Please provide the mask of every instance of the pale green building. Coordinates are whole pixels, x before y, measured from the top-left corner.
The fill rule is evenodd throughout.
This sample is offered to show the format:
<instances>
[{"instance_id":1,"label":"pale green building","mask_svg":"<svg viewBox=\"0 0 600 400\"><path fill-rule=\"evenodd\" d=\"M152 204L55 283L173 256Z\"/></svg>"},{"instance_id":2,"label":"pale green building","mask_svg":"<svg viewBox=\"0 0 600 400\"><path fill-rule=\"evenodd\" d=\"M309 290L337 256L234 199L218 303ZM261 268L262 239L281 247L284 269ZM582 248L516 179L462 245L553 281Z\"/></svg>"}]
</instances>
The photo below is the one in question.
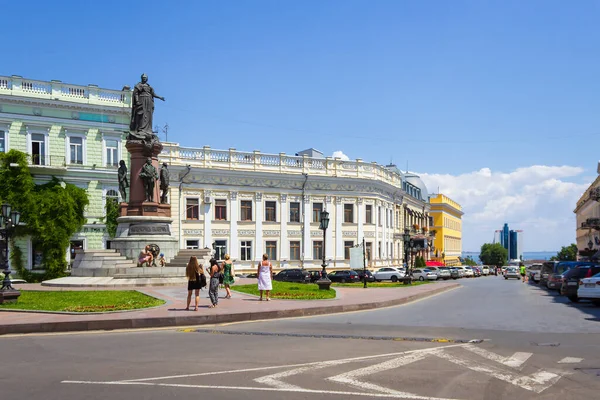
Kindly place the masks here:
<instances>
[{"instance_id":1,"label":"pale green building","mask_svg":"<svg viewBox=\"0 0 600 400\"><path fill-rule=\"evenodd\" d=\"M70 261L75 249L105 249L108 237L103 218L105 214L106 197L119 197L117 172L119 160L124 159L129 167L129 155L125 147L126 137L125 132L129 130L131 110L131 89L125 85L121 90L104 89L94 85L83 86L63 83L57 80L41 81L14 76L0 76L0 153L15 149L29 154L30 169L37 183L47 182L53 176L87 190L90 202L86 210L87 223L80 232L72 237L71 247L65 255ZM39 263L41 256L32 239L22 239L17 243L26 256L25 265L32 270L44 268Z\"/></svg>"}]
</instances>

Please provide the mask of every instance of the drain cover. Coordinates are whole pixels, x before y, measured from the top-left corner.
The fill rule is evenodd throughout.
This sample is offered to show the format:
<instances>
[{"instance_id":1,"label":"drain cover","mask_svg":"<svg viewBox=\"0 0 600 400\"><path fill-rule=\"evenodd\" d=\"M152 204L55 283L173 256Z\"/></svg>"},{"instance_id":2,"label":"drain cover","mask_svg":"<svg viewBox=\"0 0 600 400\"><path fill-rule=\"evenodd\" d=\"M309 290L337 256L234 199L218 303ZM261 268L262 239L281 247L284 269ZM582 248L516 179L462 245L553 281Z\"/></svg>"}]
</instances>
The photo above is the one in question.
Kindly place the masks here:
<instances>
[{"instance_id":1,"label":"drain cover","mask_svg":"<svg viewBox=\"0 0 600 400\"><path fill-rule=\"evenodd\" d=\"M575 368L575 370L588 374L593 376L600 377L600 368Z\"/></svg>"}]
</instances>

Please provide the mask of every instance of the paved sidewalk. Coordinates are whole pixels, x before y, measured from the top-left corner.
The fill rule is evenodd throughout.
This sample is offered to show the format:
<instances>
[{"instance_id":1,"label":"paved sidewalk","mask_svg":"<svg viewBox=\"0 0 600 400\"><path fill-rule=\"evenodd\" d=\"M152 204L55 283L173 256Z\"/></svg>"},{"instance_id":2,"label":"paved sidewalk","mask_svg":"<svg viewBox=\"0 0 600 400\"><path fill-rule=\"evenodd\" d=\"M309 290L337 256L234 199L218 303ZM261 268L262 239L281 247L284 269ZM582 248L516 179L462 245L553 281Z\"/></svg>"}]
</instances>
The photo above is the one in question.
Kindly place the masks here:
<instances>
[{"instance_id":1,"label":"paved sidewalk","mask_svg":"<svg viewBox=\"0 0 600 400\"><path fill-rule=\"evenodd\" d=\"M82 315L28 312L14 312L0 311L0 334L46 332L84 331L179 326L190 326L208 324L325 314L369 309L402 304L459 287L459 284L451 282L437 282L432 284L398 288L336 288L337 298L326 300L284 300L258 301L257 297L234 292L232 299L224 299L225 292L222 288L219 292L220 298L218 308L209 308L208 291L202 290L200 296L200 306L198 311L184 311L187 293L186 287L141 287L136 290L168 301L164 306L140 311ZM82 288L50 288L38 285L14 285L21 289L32 290L82 290Z\"/></svg>"}]
</instances>

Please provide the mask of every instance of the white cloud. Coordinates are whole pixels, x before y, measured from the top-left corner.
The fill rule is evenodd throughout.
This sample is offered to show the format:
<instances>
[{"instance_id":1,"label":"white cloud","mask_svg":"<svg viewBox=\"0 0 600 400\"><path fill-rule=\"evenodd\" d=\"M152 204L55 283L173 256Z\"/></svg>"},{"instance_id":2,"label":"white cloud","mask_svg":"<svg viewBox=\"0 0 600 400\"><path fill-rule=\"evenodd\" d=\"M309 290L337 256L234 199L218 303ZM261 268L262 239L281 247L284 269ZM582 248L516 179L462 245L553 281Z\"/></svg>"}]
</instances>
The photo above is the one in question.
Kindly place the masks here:
<instances>
[{"instance_id":1,"label":"white cloud","mask_svg":"<svg viewBox=\"0 0 600 400\"><path fill-rule=\"evenodd\" d=\"M583 168L568 166L549 166L535 165L529 167L519 168L507 173L494 172L487 168L456 176L448 174L419 174L431 193L439 191L461 204L464 212L463 221L463 251L477 251L483 243L493 241L494 230L501 229L504 223L508 223L511 229L523 229L524 251L554 251L565 245L575 242L575 216L573 210L578 199L590 183L575 183L570 180L582 182Z\"/></svg>"},{"instance_id":2,"label":"white cloud","mask_svg":"<svg viewBox=\"0 0 600 400\"><path fill-rule=\"evenodd\" d=\"M332 157L336 158L336 157L341 159L344 161L349 161L350 159L349 157L340 150L333 152Z\"/></svg>"}]
</instances>

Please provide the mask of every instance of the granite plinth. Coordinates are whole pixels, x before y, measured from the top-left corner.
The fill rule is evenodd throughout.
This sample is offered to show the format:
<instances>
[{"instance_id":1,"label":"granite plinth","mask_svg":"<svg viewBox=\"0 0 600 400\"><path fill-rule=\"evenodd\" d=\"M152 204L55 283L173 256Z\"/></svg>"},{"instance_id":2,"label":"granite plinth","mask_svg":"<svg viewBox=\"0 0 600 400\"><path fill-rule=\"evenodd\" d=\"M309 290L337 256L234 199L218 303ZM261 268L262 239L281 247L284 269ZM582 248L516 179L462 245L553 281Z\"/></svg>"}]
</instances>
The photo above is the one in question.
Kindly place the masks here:
<instances>
[{"instance_id":1,"label":"granite plinth","mask_svg":"<svg viewBox=\"0 0 600 400\"><path fill-rule=\"evenodd\" d=\"M117 219L118 224L117 229L116 238L111 240L110 245L111 249L117 250L122 255L128 259L137 262L142 251L146 245L155 244L159 246L161 252L164 256L167 263L177 254L179 247L177 238L172 236L171 218L159 216L124 216Z\"/></svg>"}]
</instances>

